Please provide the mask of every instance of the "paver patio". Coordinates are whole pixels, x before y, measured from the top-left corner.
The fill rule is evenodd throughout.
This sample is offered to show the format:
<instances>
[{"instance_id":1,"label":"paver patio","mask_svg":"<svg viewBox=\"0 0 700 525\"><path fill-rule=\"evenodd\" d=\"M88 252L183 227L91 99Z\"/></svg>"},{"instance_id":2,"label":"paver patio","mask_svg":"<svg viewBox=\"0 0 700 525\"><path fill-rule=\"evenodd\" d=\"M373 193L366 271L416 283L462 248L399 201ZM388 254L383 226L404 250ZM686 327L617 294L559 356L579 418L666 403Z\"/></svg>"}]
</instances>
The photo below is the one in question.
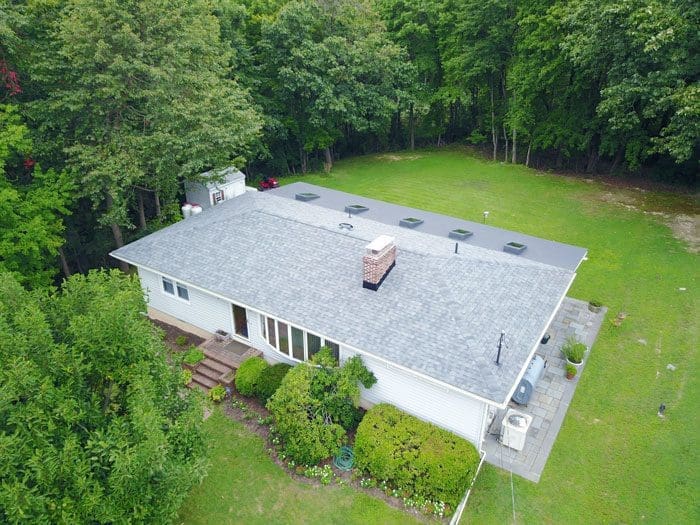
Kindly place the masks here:
<instances>
[{"instance_id":1,"label":"paver patio","mask_svg":"<svg viewBox=\"0 0 700 525\"><path fill-rule=\"evenodd\" d=\"M524 448L520 452L500 444L499 439L502 421L507 409L502 410L497 413L488 431L483 447L486 454L486 461L496 466L513 472L531 481L538 482L567 411L580 377L584 370L590 351L586 355L574 380L566 380L564 371L566 362L560 350L564 342L572 334L591 348L597 336L607 310L603 309L598 314L590 312L586 302L566 297L547 331L551 336L547 344L540 344L536 353L544 358L547 364L531 398L526 406L519 405L511 401L509 407L534 417L528 431Z\"/></svg>"}]
</instances>

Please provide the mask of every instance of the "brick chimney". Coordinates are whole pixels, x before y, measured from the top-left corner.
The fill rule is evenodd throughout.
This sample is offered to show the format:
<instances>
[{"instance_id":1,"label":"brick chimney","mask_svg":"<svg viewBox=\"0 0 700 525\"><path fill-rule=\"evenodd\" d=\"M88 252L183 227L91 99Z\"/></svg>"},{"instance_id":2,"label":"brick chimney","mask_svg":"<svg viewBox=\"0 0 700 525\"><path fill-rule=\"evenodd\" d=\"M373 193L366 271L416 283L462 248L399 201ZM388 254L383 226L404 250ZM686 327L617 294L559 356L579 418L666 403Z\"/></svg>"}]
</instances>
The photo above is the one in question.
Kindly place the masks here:
<instances>
[{"instance_id":1,"label":"brick chimney","mask_svg":"<svg viewBox=\"0 0 700 525\"><path fill-rule=\"evenodd\" d=\"M380 286L388 274L395 267L396 253L396 247L393 236L381 235L366 246L366 251L363 257L363 288L371 289L376 291Z\"/></svg>"}]
</instances>

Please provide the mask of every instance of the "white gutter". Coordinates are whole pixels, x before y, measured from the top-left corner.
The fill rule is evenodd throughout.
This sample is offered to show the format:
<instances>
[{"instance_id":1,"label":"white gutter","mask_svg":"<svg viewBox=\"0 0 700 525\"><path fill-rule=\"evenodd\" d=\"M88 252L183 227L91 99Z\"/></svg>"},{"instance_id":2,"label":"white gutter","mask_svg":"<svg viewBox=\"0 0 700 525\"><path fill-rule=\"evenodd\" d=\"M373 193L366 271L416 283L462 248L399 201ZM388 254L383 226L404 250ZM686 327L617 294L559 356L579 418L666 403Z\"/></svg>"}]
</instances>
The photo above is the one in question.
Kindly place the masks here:
<instances>
[{"instance_id":1,"label":"white gutter","mask_svg":"<svg viewBox=\"0 0 700 525\"><path fill-rule=\"evenodd\" d=\"M485 460L486 455L485 451L481 450L480 452L481 456L481 459L476 472L463 498L454 513L449 523L451 525L457 525L461 518L464 510L468 501L471 491L479 473L483 464Z\"/></svg>"},{"instance_id":2,"label":"white gutter","mask_svg":"<svg viewBox=\"0 0 700 525\"><path fill-rule=\"evenodd\" d=\"M475 399L480 402L500 408L505 408L512 394L519 383L542 336L542 333L525 365L505 402L500 403L459 388L399 364L372 353L342 342L342 345L360 354L368 356L390 366L395 367L427 382ZM112 251L109 255L116 259L120 260L138 268L139 267L151 272L182 283L192 288L213 296L230 303L235 302L246 308L263 315L280 319L279 315L266 312L246 304L236 299L229 298L191 283L182 279L144 265L135 263L123 257L114 255ZM566 295L565 291L544 330L546 330ZM316 330L310 330L303 326L296 325L305 330L316 334ZM567 292L575 276L575 273L566 289Z\"/></svg>"},{"instance_id":3,"label":"white gutter","mask_svg":"<svg viewBox=\"0 0 700 525\"><path fill-rule=\"evenodd\" d=\"M534 355L540 344L542 338L546 332L560 308L577 274L574 272L563 294L558 301L557 305L544 327L535 345L529 354L524 367L518 375L512 388L504 402L499 405L501 409L505 408L512 397L527 369Z\"/></svg>"}]
</instances>

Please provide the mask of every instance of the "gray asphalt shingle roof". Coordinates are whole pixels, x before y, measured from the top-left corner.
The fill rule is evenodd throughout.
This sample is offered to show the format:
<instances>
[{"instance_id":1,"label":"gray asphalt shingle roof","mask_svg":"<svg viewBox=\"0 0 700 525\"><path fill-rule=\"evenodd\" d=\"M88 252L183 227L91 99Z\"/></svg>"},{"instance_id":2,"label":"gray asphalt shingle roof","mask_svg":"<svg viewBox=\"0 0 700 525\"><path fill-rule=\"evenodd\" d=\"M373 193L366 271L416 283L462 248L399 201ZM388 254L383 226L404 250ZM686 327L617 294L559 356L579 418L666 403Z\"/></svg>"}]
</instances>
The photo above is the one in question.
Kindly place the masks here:
<instances>
[{"instance_id":1,"label":"gray asphalt shingle roof","mask_svg":"<svg viewBox=\"0 0 700 525\"><path fill-rule=\"evenodd\" d=\"M452 240L355 216L349 221L346 213L266 193L247 193L114 251L114 257L151 269L250 306L487 399L503 403L574 275L571 270L476 246L462 244L457 255ZM396 265L377 292L362 288L362 256L366 245L382 233L395 237L398 250ZM500 330L507 332L501 367L494 364ZM339 229L339 222L352 222L354 230Z\"/></svg>"}]
</instances>

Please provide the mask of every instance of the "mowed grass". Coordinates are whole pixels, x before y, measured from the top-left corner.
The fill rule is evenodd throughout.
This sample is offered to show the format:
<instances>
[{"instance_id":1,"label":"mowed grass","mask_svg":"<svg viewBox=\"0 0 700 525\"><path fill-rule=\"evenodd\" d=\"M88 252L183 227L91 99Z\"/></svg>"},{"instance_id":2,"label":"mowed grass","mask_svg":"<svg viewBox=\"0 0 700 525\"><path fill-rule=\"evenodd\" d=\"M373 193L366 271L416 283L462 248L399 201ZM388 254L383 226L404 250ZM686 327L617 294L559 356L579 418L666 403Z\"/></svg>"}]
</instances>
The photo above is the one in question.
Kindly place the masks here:
<instances>
[{"instance_id":1,"label":"mowed grass","mask_svg":"<svg viewBox=\"0 0 700 525\"><path fill-rule=\"evenodd\" d=\"M621 311L628 315L618 328L605 321L540 482L535 484L514 476L515 515L517 523L700 523L698 506L700 410L698 382L698 323L700 300L698 282L700 255L688 253L687 246L673 236L662 213L698 214L697 200L672 194L617 189L610 186L482 160L459 148L362 157L338 162L330 175L317 174L283 180L287 183L298 180L480 222L484 209L490 211L489 224L589 248L589 260L583 263L569 295L586 300L598 298L609 308L608 321ZM412 523L412 517L347 487L314 487L294 481L269 459L260 440L217 412L205 423L211 432L212 467L206 481L193 491L183 506L180 522L188 523ZM509 474L486 465L477 481L462 523L510 523L514 518ZM667 404L666 419L657 418L656 411L661 402Z\"/></svg>"},{"instance_id":2,"label":"mowed grass","mask_svg":"<svg viewBox=\"0 0 700 525\"><path fill-rule=\"evenodd\" d=\"M515 516L518 523L597 523L603 522L700 523L700 463L698 459L700 427L700 399L698 385L698 339L700 255L689 253L687 244L675 238L666 223L674 213L698 214L697 200L690 196L617 188L596 182L544 173L522 167L486 161L459 149L361 157L336 163L330 176L318 174L297 179L340 190L480 222L484 209L490 212L488 224L588 248L588 261L583 262L569 295L585 300L598 298L610 309L539 484L514 477ZM462 523L506 523L514 521L509 474L489 466L483 472L476 484ZM628 314L619 328L608 322L620 312ZM660 403L666 403L666 419L656 417ZM676 371L666 369L672 363Z\"/></svg>"},{"instance_id":3,"label":"mowed grass","mask_svg":"<svg viewBox=\"0 0 700 525\"><path fill-rule=\"evenodd\" d=\"M346 486L316 486L294 480L270 459L262 439L249 431L241 424L226 417L218 408L204 424L208 437L211 464L204 482L192 490L182 507L176 523L209 525L214 524L262 524L360 524L377 523L398 525L420 523L401 510L390 507L383 501Z\"/></svg>"}]
</instances>

